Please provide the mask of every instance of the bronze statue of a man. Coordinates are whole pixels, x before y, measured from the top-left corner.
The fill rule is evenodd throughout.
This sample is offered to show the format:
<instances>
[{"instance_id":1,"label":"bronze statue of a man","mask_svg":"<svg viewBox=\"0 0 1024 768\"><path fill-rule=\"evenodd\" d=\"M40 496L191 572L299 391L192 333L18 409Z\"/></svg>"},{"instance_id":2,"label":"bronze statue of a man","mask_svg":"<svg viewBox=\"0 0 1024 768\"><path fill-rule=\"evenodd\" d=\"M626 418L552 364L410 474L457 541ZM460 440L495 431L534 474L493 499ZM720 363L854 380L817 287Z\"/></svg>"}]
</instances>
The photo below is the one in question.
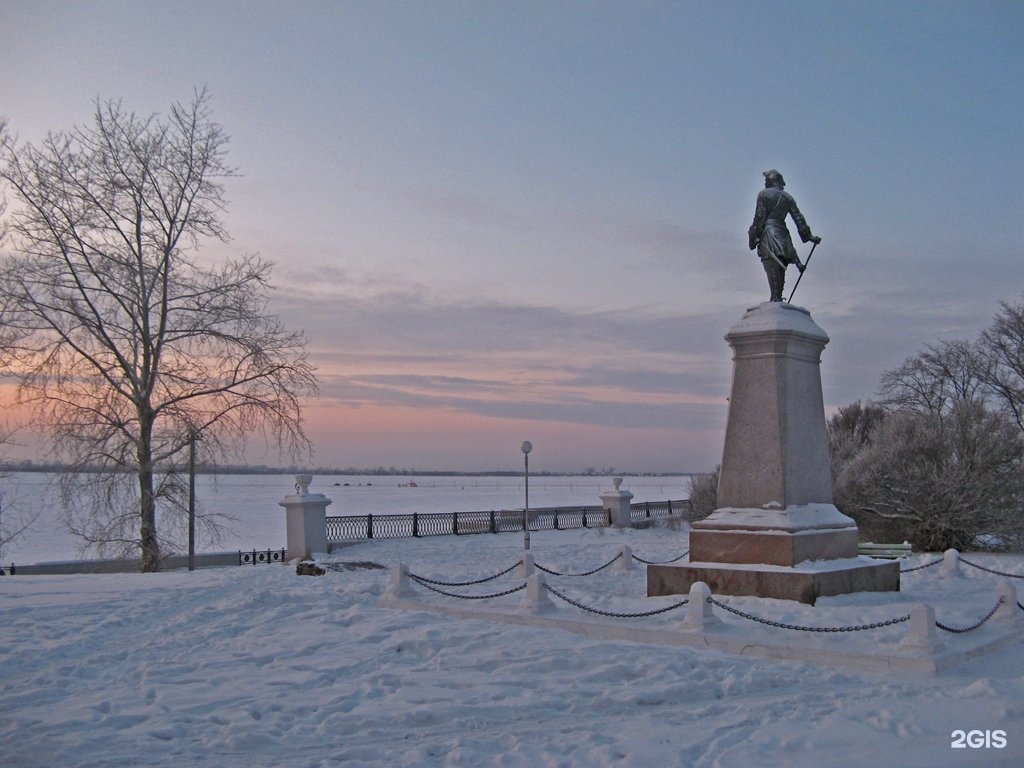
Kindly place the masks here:
<instances>
[{"instance_id":1,"label":"bronze statue of a man","mask_svg":"<svg viewBox=\"0 0 1024 768\"><path fill-rule=\"evenodd\" d=\"M749 246L752 251L756 248L767 276L770 290L770 302L781 302L785 279L786 267L795 263L802 273L805 265L800 262L785 221L787 215L792 217L802 241L820 243L822 238L813 235L791 194L784 191L785 182L780 172L774 169L763 172L766 187L758 193L753 223L748 231Z\"/></svg>"}]
</instances>

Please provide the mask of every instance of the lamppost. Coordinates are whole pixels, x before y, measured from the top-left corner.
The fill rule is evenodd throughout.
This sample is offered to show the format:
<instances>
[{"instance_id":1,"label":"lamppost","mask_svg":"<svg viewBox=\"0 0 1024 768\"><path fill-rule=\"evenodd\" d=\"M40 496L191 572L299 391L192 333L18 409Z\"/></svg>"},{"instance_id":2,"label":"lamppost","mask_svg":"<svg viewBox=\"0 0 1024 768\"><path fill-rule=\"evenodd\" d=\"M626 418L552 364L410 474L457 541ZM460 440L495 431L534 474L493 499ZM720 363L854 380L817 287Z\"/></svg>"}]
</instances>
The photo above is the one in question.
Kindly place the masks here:
<instances>
[{"instance_id":1,"label":"lamppost","mask_svg":"<svg viewBox=\"0 0 1024 768\"><path fill-rule=\"evenodd\" d=\"M530 544L529 507L529 468L528 457L533 447L531 442L525 440L521 446L521 450L524 455L524 470L525 492L525 499L523 520L524 540L524 550L530 550Z\"/></svg>"}]
</instances>

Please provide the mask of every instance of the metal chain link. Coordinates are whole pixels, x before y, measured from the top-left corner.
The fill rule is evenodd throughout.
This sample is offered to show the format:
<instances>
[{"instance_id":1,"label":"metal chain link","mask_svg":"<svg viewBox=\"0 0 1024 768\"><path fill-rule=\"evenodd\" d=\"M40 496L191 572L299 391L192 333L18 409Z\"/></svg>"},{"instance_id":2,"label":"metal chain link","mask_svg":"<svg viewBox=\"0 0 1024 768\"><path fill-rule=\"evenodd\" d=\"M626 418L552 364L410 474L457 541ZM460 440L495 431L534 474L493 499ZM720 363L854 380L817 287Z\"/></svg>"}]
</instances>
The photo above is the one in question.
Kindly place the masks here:
<instances>
[{"instance_id":1,"label":"metal chain link","mask_svg":"<svg viewBox=\"0 0 1024 768\"><path fill-rule=\"evenodd\" d=\"M928 563L914 567L906 569L901 569L900 572L902 574L908 573L932 567L941 563L944 561L944 558L940 557Z\"/></svg>"},{"instance_id":2,"label":"metal chain link","mask_svg":"<svg viewBox=\"0 0 1024 768\"><path fill-rule=\"evenodd\" d=\"M960 556L959 561L980 570L997 575L1013 578L1024 578L1024 575L1018 574L1013 574L988 568L971 562Z\"/></svg>"},{"instance_id":3,"label":"metal chain link","mask_svg":"<svg viewBox=\"0 0 1024 768\"><path fill-rule=\"evenodd\" d=\"M474 600L498 598L504 596L520 591L526 588L528 584L524 583L506 591L492 594L482 595L462 595L444 591L422 581L410 573L410 577L426 588L439 594L449 597Z\"/></svg>"},{"instance_id":4,"label":"metal chain link","mask_svg":"<svg viewBox=\"0 0 1024 768\"><path fill-rule=\"evenodd\" d=\"M570 574L560 573L545 567L539 564L535 563L535 567L540 570L551 575L558 576L583 577L592 575L608 567L621 557L622 553L620 552L608 562L601 566L585 573Z\"/></svg>"},{"instance_id":5,"label":"metal chain link","mask_svg":"<svg viewBox=\"0 0 1024 768\"><path fill-rule=\"evenodd\" d=\"M788 624L769 620L738 610L712 598L708 598L709 602L735 615L773 627L808 632L831 633L850 632L875 629L893 625L908 621L910 618L910 614L897 618L870 624L848 627L811 627Z\"/></svg>"},{"instance_id":6,"label":"metal chain link","mask_svg":"<svg viewBox=\"0 0 1024 768\"><path fill-rule=\"evenodd\" d=\"M685 557L689 554L689 550L687 550L676 558L666 561L651 561L641 558L634 554L632 557L639 562L648 565L661 565L670 564L678 561Z\"/></svg>"},{"instance_id":7,"label":"metal chain link","mask_svg":"<svg viewBox=\"0 0 1024 768\"><path fill-rule=\"evenodd\" d=\"M1004 601L1004 597L1000 597L996 604L988 614L976 623L970 626L959 628L947 626L936 620L935 626L947 632L959 634L969 632L979 628L989 620L997 611Z\"/></svg>"},{"instance_id":8,"label":"metal chain link","mask_svg":"<svg viewBox=\"0 0 1024 768\"><path fill-rule=\"evenodd\" d=\"M549 585L545 583L544 587L550 592L562 600L572 605L585 611L599 615L615 618L639 618L653 616L673 610L687 604L690 601L687 599L672 605L662 608L646 612L632 613L622 613L606 611L590 607L580 603L570 598L559 592Z\"/></svg>"},{"instance_id":9,"label":"metal chain link","mask_svg":"<svg viewBox=\"0 0 1024 768\"><path fill-rule=\"evenodd\" d=\"M522 564L521 560L505 570L492 576L487 577L477 580L461 582L448 582L431 579L410 573L409 576L422 583L427 583L442 586L467 586L485 583L496 579L507 574Z\"/></svg>"}]
</instances>

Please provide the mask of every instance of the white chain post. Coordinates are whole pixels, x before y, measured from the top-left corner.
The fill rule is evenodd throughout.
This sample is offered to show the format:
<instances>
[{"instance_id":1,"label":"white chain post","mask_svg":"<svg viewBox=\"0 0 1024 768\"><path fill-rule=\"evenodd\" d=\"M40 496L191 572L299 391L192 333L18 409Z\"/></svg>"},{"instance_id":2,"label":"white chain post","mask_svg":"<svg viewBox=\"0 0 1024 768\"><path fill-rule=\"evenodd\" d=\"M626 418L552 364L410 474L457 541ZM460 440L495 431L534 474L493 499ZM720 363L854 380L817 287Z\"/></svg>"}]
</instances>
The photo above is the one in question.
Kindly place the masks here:
<instances>
[{"instance_id":1,"label":"white chain post","mask_svg":"<svg viewBox=\"0 0 1024 768\"><path fill-rule=\"evenodd\" d=\"M689 602L687 606L687 614L680 627L685 631L694 632L704 632L721 624L721 620L715 616L711 602L711 591L706 583L698 581L691 586L689 593Z\"/></svg>"},{"instance_id":2,"label":"white chain post","mask_svg":"<svg viewBox=\"0 0 1024 768\"><path fill-rule=\"evenodd\" d=\"M936 654L945 648L945 643L939 639L936 630L934 609L928 604L918 604L911 610L908 631L899 644L900 650L923 654Z\"/></svg>"}]
</instances>

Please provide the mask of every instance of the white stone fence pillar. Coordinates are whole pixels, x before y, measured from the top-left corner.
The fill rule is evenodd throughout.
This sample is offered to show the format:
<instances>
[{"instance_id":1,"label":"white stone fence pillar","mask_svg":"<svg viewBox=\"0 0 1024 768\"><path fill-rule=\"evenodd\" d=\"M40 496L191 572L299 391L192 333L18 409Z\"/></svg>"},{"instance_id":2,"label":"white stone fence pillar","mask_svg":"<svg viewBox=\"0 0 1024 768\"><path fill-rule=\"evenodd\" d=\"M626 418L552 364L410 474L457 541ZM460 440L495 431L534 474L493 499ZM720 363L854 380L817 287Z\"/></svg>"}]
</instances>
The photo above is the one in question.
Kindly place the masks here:
<instances>
[{"instance_id":1,"label":"white stone fence pillar","mask_svg":"<svg viewBox=\"0 0 1024 768\"><path fill-rule=\"evenodd\" d=\"M605 491L600 494L603 509L610 514L612 526L623 528L632 526L631 507L630 503L633 497L631 491L619 489L624 478L615 476L612 480L615 490Z\"/></svg>"},{"instance_id":2,"label":"white stone fence pillar","mask_svg":"<svg viewBox=\"0 0 1024 768\"><path fill-rule=\"evenodd\" d=\"M309 493L309 487L313 476L309 474L300 474L295 476L295 493L284 497L279 503L286 511L287 559L300 559L309 558L315 553L326 553L328 549L326 526L326 509L333 501L320 493Z\"/></svg>"}]
</instances>

